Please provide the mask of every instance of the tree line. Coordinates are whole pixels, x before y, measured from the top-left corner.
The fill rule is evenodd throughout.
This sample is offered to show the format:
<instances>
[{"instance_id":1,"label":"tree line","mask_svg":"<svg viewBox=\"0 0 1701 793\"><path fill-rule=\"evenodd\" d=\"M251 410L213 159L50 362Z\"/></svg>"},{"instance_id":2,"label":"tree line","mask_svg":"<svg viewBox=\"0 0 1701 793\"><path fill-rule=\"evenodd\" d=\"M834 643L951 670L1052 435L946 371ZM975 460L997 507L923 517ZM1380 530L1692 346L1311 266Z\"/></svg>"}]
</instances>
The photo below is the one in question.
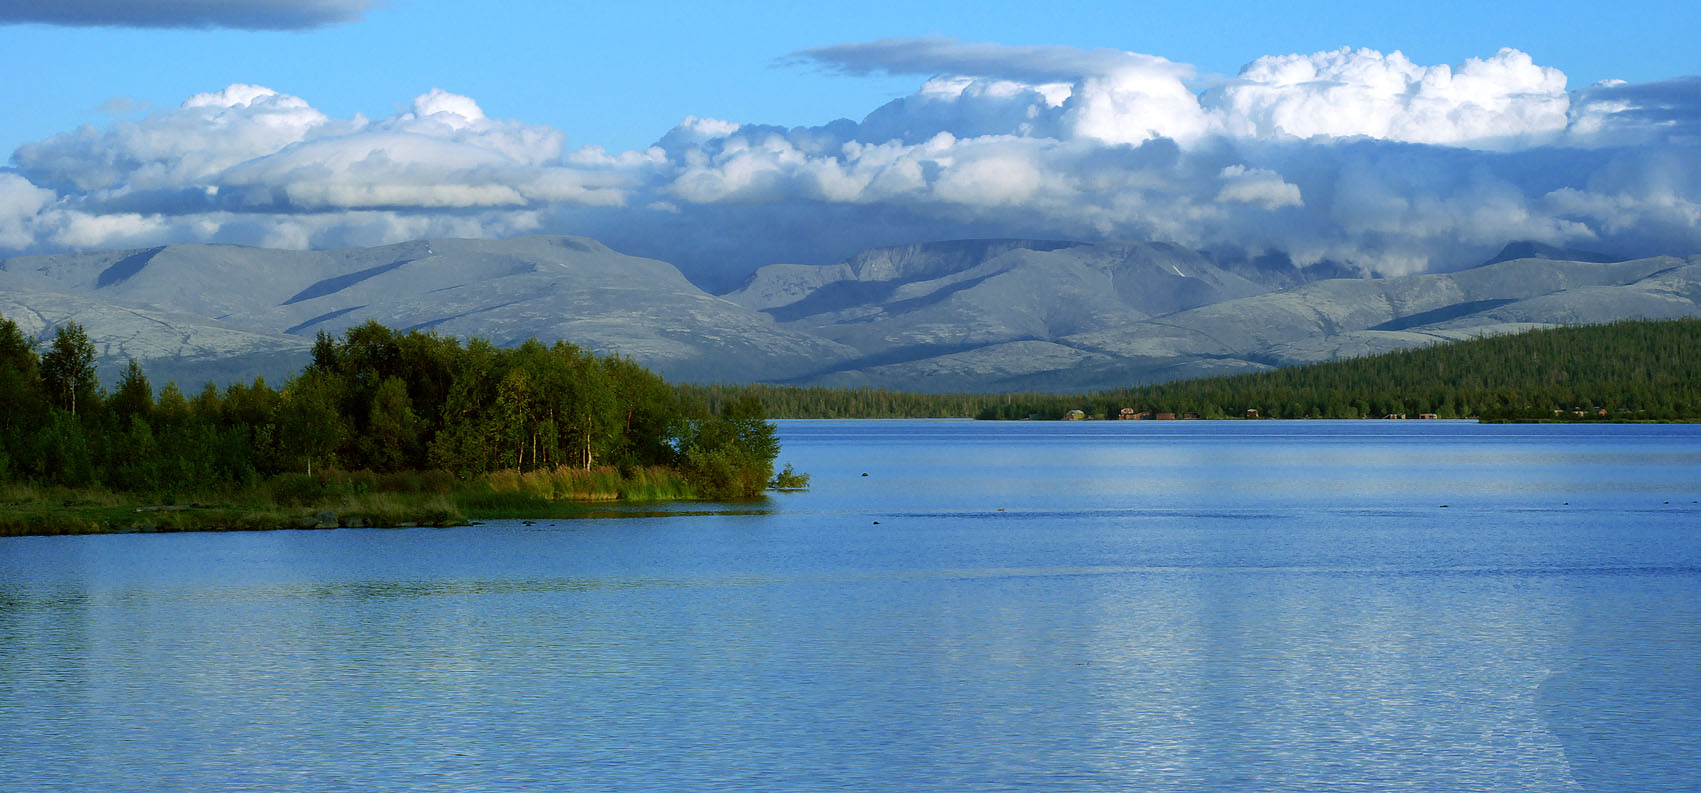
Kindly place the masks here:
<instances>
[{"instance_id":1,"label":"tree line","mask_svg":"<svg viewBox=\"0 0 1701 793\"><path fill-rule=\"evenodd\" d=\"M600 357L564 341L548 345L532 340L513 348L499 348L483 338L460 340L430 333L399 332L372 321L350 329L339 339L320 332L308 366L277 388L258 378L220 388L210 382L192 397L171 383L156 391L139 365L131 361L109 393L96 381L94 346L81 326L67 323L42 350L12 321L0 316L0 480L145 492L247 486L280 473L334 469L379 471L444 470L464 479L499 470L667 467L682 472L699 495L720 498L756 496L769 486L780 443L758 400L745 397L710 407L681 394L660 377L623 356Z\"/></svg>"},{"instance_id":2,"label":"tree line","mask_svg":"<svg viewBox=\"0 0 1701 793\"><path fill-rule=\"evenodd\" d=\"M1075 394L918 394L870 388L846 389L765 385L679 385L680 392L715 405L755 397L777 418L902 418L1061 419L1070 410L1082 410L1088 417L1115 418L1123 408L1152 413L1197 413L1203 418L1374 418L1401 414L1489 420L1701 420L1701 319L1621 321L1603 325L1565 327L1453 342L1359 358L1266 371Z\"/></svg>"}]
</instances>

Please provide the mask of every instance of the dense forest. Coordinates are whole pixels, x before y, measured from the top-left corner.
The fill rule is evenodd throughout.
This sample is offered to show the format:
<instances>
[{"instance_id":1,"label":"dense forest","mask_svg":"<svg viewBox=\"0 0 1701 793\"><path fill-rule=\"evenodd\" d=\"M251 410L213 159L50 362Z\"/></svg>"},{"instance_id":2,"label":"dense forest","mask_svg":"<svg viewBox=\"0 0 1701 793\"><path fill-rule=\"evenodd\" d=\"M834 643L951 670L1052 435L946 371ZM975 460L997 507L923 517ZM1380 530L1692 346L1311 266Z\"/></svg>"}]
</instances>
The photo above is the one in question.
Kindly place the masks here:
<instances>
[{"instance_id":1,"label":"dense forest","mask_svg":"<svg viewBox=\"0 0 1701 793\"><path fill-rule=\"evenodd\" d=\"M1394 415L1501 420L1701 420L1701 319L1682 319L1557 328L1443 344L1360 358L1248 374L1192 380L1085 394L914 394L882 390L771 386L677 386L681 393L717 406L756 397L772 416L783 418L857 418L972 417L987 419L1058 418L1075 409L1092 418L1115 418L1121 410L1218 418L1377 418Z\"/></svg>"},{"instance_id":2,"label":"dense forest","mask_svg":"<svg viewBox=\"0 0 1701 793\"><path fill-rule=\"evenodd\" d=\"M355 470L389 475L408 471L446 472L461 480L497 473L580 471L655 480L659 470L681 475L693 494L713 498L751 497L768 488L779 447L774 429L753 397L728 401L712 413L700 402L682 396L660 377L622 357L599 357L563 341L547 346L534 340L507 350L482 339L458 340L429 333L401 333L372 322L351 329L340 340L320 333L310 365L278 388L260 380L186 394L173 383L156 390L133 360L110 392L96 381L93 345L80 327L68 324L39 352L14 322L0 316L0 482L69 487L100 487L129 494L250 488L272 477Z\"/></svg>"}]
</instances>

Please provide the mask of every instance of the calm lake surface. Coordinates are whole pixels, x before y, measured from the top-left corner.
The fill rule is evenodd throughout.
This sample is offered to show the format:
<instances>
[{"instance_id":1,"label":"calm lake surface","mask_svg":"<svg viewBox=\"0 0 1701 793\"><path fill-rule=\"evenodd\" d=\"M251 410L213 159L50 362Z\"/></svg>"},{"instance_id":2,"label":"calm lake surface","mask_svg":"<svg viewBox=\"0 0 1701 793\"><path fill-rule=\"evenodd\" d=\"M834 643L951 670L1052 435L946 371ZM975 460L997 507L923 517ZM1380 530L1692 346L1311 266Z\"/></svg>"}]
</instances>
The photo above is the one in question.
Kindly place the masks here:
<instances>
[{"instance_id":1,"label":"calm lake surface","mask_svg":"<svg viewBox=\"0 0 1701 793\"><path fill-rule=\"evenodd\" d=\"M1701 777L1701 426L1485 426L1456 422L1010 422L782 422L783 458L814 475L813 489L731 512L419 529L0 539L0 789L7 791L729 790L846 791L1694 791Z\"/></svg>"}]
</instances>

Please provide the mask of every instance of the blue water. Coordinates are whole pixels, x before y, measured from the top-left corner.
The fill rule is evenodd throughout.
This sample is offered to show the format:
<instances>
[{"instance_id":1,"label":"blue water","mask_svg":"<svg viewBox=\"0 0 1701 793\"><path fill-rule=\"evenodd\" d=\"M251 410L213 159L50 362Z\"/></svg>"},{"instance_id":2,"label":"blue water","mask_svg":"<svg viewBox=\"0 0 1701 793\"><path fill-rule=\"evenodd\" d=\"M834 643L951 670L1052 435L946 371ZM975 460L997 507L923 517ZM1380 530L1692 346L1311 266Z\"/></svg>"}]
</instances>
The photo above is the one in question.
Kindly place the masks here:
<instances>
[{"instance_id":1,"label":"blue water","mask_svg":"<svg viewBox=\"0 0 1701 793\"><path fill-rule=\"evenodd\" d=\"M814 476L813 489L729 512L453 528L0 539L0 791L442 790L1107 791L1694 791L1701 783L1701 426L1486 426L1451 422L782 422L783 457Z\"/></svg>"}]
</instances>

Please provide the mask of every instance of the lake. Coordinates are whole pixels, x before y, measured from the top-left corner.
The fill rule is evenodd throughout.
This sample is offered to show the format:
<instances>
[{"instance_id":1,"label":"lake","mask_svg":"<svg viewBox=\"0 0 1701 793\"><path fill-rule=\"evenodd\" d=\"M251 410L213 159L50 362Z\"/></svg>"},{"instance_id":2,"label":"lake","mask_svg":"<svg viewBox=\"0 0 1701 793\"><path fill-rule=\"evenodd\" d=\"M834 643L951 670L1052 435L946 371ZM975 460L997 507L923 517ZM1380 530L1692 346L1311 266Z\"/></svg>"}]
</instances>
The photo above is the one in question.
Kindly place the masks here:
<instances>
[{"instance_id":1,"label":"lake","mask_svg":"<svg viewBox=\"0 0 1701 793\"><path fill-rule=\"evenodd\" d=\"M426 529L0 538L0 788L7 791L460 790L777 791L1695 791L1701 775L1701 425L1490 425L1440 421L1126 422L780 421L785 460L814 476L812 490L724 508L675 507L679 514Z\"/></svg>"}]
</instances>

